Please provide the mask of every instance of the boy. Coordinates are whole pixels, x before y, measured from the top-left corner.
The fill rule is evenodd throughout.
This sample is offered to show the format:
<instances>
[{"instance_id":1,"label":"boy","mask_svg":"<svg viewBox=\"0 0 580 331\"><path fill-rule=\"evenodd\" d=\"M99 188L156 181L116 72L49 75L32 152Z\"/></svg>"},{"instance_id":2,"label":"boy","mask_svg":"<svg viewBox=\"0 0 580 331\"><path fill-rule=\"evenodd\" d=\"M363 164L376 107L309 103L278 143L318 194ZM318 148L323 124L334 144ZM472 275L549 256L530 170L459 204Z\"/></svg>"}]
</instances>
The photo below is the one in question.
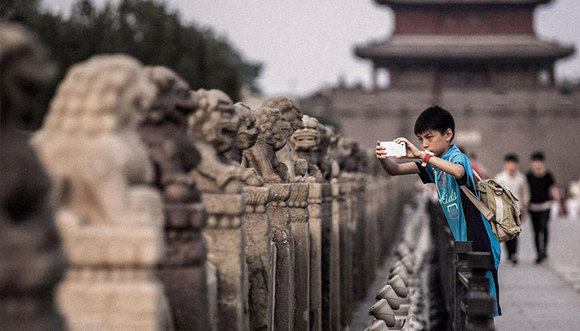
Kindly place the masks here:
<instances>
[{"instance_id":1,"label":"boy","mask_svg":"<svg viewBox=\"0 0 580 331\"><path fill-rule=\"evenodd\" d=\"M550 213L553 200L559 201L559 193L555 185L555 181L551 172L546 168L545 161L545 157L543 152L539 151L531 154L531 169L526 175L530 190L529 210L534 232L534 241L537 253L536 264L542 263L547 257L548 231L548 225L550 218ZM561 208L559 208L559 213L561 212Z\"/></svg>"},{"instance_id":2,"label":"boy","mask_svg":"<svg viewBox=\"0 0 580 331\"><path fill-rule=\"evenodd\" d=\"M397 163L387 158L385 150L377 141L376 155L385 171L391 175L418 174L424 183L435 183L439 200L456 241L473 241L473 251L482 251L491 253L490 262L490 271L486 274L490 280L490 292L496 299L495 316L501 315L499 304L499 292L497 270L499 266L501 249L499 242L493 233L489 224L477 209L462 192L459 185L465 185L474 192L475 185L472 168L469 159L451 142L454 138L455 124L452 116L446 109L434 106L422 111L415 123L414 130L424 151L420 150L405 138L396 138L395 143L406 142L406 156L396 158L421 159L420 162Z\"/></svg>"},{"instance_id":3,"label":"boy","mask_svg":"<svg viewBox=\"0 0 580 331\"><path fill-rule=\"evenodd\" d=\"M522 213L521 220L525 219L527 204L529 197L529 189L526 177L519 171L519 160L517 154L510 153L505 155L504 160L503 171L496 175L495 180L499 183L509 188L518 198L518 207ZM517 255L518 235L512 239L506 242L505 241L508 253L508 259L512 262L515 267L518 261Z\"/></svg>"}]
</instances>

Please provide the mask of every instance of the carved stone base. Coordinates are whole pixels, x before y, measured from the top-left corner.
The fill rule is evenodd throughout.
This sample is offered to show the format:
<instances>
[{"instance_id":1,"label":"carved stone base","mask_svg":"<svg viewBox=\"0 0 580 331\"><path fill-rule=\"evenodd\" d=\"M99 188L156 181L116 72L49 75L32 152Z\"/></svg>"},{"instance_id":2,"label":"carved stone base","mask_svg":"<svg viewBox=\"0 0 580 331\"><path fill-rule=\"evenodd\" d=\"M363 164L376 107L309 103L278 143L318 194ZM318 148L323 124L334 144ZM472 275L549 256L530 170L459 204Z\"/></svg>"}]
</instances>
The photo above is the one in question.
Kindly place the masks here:
<instances>
[{"instance_id":1,"label":"carved stone base","mask_svg":"<svg viewBox=\"0 0 580 331\"><path fill-rule=\"evenodd\" d=\"M62 312L65 316L70 330L149 330L153 331L167 328L169 323L165 302L161 285L152 279L152 277L143 271L131 270L122 271L96 270L73 270L68 272L66 279L59 289L57 299Z\"/></svg>"},{"instance_id":2,"label":"carved stone base","mask_svg":"<svg viewBox=\"0 0 580 331\"><path fill-rule=\"evenodd\" d=\"M153 269L159 262L162 250L161 222L162 218L160 197L153 192L142 189L140 202L159 212L158 221L136 217L125 224L103 224L86 226L72 213L61 211L57 218L59 227L63 236L63 242L69 257L71 266L57 292L57 302L71 330L156 330L169 327L172 323L168 310L167 303L160 283L154 278Z\"/></svg>"}]
</instances>

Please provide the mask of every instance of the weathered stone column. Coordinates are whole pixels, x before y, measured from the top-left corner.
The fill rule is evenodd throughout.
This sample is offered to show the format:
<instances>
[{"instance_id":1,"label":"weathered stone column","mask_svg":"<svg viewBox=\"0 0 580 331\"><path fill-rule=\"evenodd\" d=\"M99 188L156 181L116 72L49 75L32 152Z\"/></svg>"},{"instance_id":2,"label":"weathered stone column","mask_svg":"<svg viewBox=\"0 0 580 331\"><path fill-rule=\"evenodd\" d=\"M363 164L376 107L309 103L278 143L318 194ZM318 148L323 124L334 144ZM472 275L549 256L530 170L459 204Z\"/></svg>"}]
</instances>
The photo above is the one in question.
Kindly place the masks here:
<instances>
[{"instance_id":1,"label":"weathered stone column","mask_svg":"<svg viewBox=\"0 0 580 331\"><path fill-rule=\"evenodd\" d=\"M372 242L368 234L369 223L366 216L366 178L365 174L361 172L352 174L353 196L353 210L354 242L353 261L357 261L353 265L353 277L356 281L354 282L355 300L361 300L366 294L366 290L374 278L374 269L372 265L372 256L370 256L371 251L368 246Z\"/></svg>"},{"instance_id":2,"label":"weathered stone column","mask_svg":"<svg viewBox=\"0 0 580 331\"><path fill-rule=\"evenodd\" d=\"M247 330L247 324L245 312L247 308L247 288L244 282L247 278L246 274L245 237L242 222L245 207L242 194L225 194L203 193L202 200L207 207L208 215L207 227L202 232L208 248L208 260L216 267L218 284L218 309L217 313L218 321L218 330Z\"/></svg>"},{"instance_id":3,"label":"weathered stone column","mask_svg":"<svg viewBox=\"0 0 580 331\"><path fill-rule=\"evenodd\" d=\"M206 210L194 183L189 179L189 172L200 163L200 156L192 140L187 134L187 117L197 109L197 97L193 94L181 92L190 90L188 84L176 74L168 68L158 66L146 68L147 77L159 88L156 97L139 127L140 137L147 147L150 158L156 170L154 182L162 194L165 215L164 232L166 248L157 273L163 284L163 289L168 300L176 331L193 329L210 330L210 315L207 280L206 249L201 232L206 222Z\"/></svg>"},{"instance_id":4,"label":"weathered stone column","mask_svg":"<svg viewBox=\"0 0 580 331\"><path fill-rule=\"evenodd\" d=\"M266 211L266 205L270 199L270 189L268 186L264 187L251 187L247 186L242 189L245 200L246 212L244 216L244 222L243 226L246 234L245 250L248 269L249 285L249 305L250 329L255 330L272 330L272 322L274 296L272 267L273 263L272 242L270 224L270 220Z\"/></svg>"},{"instance_id":5,"label":"weathered stone column","mask_svg":"<svg viewBox=\"0 0 580 331\"><path fill-rule=\"evenodd\" d=\"M325 319L329 320L330 315L329 311L330 299L331 270L330 265L330 237L332 229L331 211L332 195L330 183L310 183L310 189L308 199L309 225L310 235L310 330L323 330L323 301L325 309L324 312Z\"/></svg>"},{"instance_id":6,"label":"weathered stone column","mask_svg":"<svg viewBox=\"0 0 580 331\"><path fill-rule=\"evenodd\" d=\"M338 192L339 196L337 200L340 218L340 276L341 310L340 315L342 327L349 325L354 302L353 301L353 273L352 268L353 246L352 239L354 231L352 221L352 189L350 181L340 176L338 183Z\"/></svg>"},{"instance_id":7,"label":"weathered stone column","mask_svg":"<svg viewBox=\"0 0 580 331\"><path fill-rule=\"evenodd\" d=\"M290 211L292 236L294 240L294 254L295 258L294 269L294 279L295 283L294 294L295 298L294 317L294 330L308 330L310 325L309 318L310 311L309 307L310 297L310 244L309 217L307 208L308 204L309 183L292 183L288 204Z\"/></svg>"},{"instance_id":8,"label":"weathered stone column","mask_svg":"<svg viewBox=\"0 0 580 331\"><path fill-rule=\"evenodd\" d=\"M287 202L290 197L290 184L270 184L271 192L271 199L267 206L267 210L271 225L272 238L276 246L275 297L274 326L274 330L286 330L290 331L294 330L294 242L290 222L290 211L287 206Z\"/></svg>"},{"instance_id":9,"label":"weathered stone column","mask_svg":"<svg viewBox=\"0 0 580 331\"><path fill-rule=\"evenodd\" d=\"M380 195L387 193L385 192L381 192L379 182L381 178L371 175L366 175L366 217L368 225L366 234L367 232L368 241L366 249L369 253L369 261L371 264L371 268L376 271L381 264L381 252L380 237L382 234L380 231L378 219L379 215L378 213L379 207L377 202Z\"/></svg>"},{"instance_id":10,"label":"weathered stone column","mask_svg":"<svg viewBox=\"0 0 580 331\"><path fill-rule=\"evenodd\" d=\"M247 294L248 284L245 251L245 236L242 224L245 207L241 186L241 169L229 161L225 155L233 146L236 133L240 126L240 118L228 96L220 90L199 90L195 92L199 107L188 119L188 132L195 142L195 147L201 155L201 161L191 173L206 205L208 214L207 225L203 231L203 236L207 244L208 252L208 260L215 267L217 278L217 330L245 330L249 328L248 304Z\"/></svg>"},{"instance_id":11,"label":"weathered stone column","mask_svg":"<svg viewBox=\"0 0 580 331\"><path fill-rule=\"evenodd\" d=\"M364 259L364 231L365 221L360 214L361 209L360 206L360 194L363 183L360 182L360 177L358 173L343 173L342 177L348 181L349 190L349 194L347 198L347 203L349 216L349 228L351 232L351 236L350 239L352 243L352 255L351 259L352 263L351 267L352 287L352 297L354 301L358 300L364 291L365 276L364 273L366 261Z\"/></svg>"},{"instance_id":12,"label":"weathered stone column","mask_svg":"<svg viewBox=\"0 0 580 331\"><path fill-rule=\"evenodd\" d=\"M343 308L342 298L343 292L343 277L341 277L342 267L342 257L343 251L342 242L342 219L345 217L344 212L345 205L344 196L340 190L340 183L336 177L331 180L332 200L332 225L329 231L329 251L325 253L324 248L326 245L323 246L323 257L329 255L330 280L329 293L329 299L330 303L329 307L330 315L327 328L323 323L323 330L341 330L341 312ZM323 319L324 324L327 319Z\"/></svg>"},{"instance_id":13,"label":"weathered stone column","mask_svg":"<svg viewBox=\"0 0 580 331\"><path fill-rule=\"evenodd\" d=\"M60 85L42 129L35 134L34 143L47 169L53 174L60 190L57 195L57 221L70 262L70 268L58 291L57 300L71 330L158 330L170 327L166 303L161 286L154 276L154 271L160 260L163 250L162 227L163 223L162 202L158 191L152 188L153 168L149 161L146 148L141 142L135 128L156 93L156 88L147 78L140 63L131 57L120 55L94 57L73 67Z\"/></svg>"},{"instance_id":14,"label":"weathered stone column","mask_svg":"<svg viewBox=\"0 0 580 331\"><path fill-rule=\"evenodd\" d=\"M176 330L185 330L193 328L200 328L211 329L208 311L208 297L206 257L207 251L202 236L202 230L206 221L206 212L205 207L202 203L186 204L166 204L164 208L165 212L165 239L167 247L165 256L160 265L157 274L163 284L164 292L167 297Z\"/></svg>"}]
</instances>

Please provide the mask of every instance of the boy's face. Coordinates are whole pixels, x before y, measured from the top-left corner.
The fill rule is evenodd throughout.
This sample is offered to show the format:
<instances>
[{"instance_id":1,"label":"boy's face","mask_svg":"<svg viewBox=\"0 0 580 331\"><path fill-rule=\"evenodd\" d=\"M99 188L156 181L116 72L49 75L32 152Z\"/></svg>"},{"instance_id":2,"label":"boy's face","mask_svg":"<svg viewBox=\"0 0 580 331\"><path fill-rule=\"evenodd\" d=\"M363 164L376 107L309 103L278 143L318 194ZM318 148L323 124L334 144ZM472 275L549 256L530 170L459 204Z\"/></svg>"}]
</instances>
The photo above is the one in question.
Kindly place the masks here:
<instances>
[{"instance_id":1,"label":"boy's face","mask_svg":"<svg viewBox=\"0 0 580 331\"><path fill-rule=\"evenodd\" d=\"M450 148L451 144L451 140L453 133L451 129L447 129L443 134L436 130L429 130L421 134L417 135L421 147L425 150L427 150L433 153L437 156L441 156Z\"/></svg>"}]
</instances>

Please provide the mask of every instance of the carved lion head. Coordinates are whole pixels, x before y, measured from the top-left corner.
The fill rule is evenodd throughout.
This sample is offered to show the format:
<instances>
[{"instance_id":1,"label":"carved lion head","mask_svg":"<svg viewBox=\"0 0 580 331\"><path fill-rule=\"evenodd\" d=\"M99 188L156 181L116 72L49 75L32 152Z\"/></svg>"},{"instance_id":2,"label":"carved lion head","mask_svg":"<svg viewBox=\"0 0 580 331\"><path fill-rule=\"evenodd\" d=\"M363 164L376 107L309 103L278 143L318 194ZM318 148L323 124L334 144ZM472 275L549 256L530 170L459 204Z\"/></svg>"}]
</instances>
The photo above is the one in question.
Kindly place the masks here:
<instances>
[{"instance_id":1,"label":"carved lion head","mask_svg":"<svg viewBox=\"0 0 580 331\"><path fill-rule=\"evenodd\" d=\"M150 80L157 86L158 93L150 108L150 112L148 116L148 120L158 122L167 119L174 121L180 126L185 126L187 123L187 117L197 109L198 105L197 94L191 92L188 83L167 67L158 66L146 67L145 71Z\"/></svg>"},{"instance_id":2,"label":"carved lion head","mask_svg":"<svg viewBox=\"0 0 580 331\"><path fill-rule=\"evenodd\" d=\"M291 124L292 130L290 134L299 129L302 128L302 113L300 109L296 103L290 99L286 97L275 97L266 100L263 104L264 107L279 109L288 122Z\"/></svg>"},{"instance_id":3,"label":"carved lion head","mask_svg":"<svg viewBox=\"0 0 580 331\"><path fill-rule=\"evenodd\" d=\"M256 124L256 118L253 113L249 106L242 103L236 103L234 107L236 111L239 115L241 124L238 130L235 140L235 147L239 150L244 150L252 147L255 143L260 132L260 128Z\"/></svg>"},{"instance_id":4,"label":"carved lion head","mask_svg":"<svg viewBox=\"0 0 580 331\"><path fill-rule=\"evenodd\" d=\"M138 122L142 120L157 93L157 89L147 77L140 62L133 58L125 55L99 55L73 66L69 71L60 85L54 98L42 129L42 135L61 134L82 137L98 136L120 131L130 127L134 128Z\"/></svg>"},{"instance_id":5,"label":"carved lion head","mask_svg":"<svg viewBox=\"0 0 580 331\"><path fill-rule=\"evenodd\" d=\"M201 89L196 92L199 104L198 108L194 114L190 115L188 133L195 138L204 141L213 145L220 155L231 149L240 124L238 113L235 110L231 100L225 93L219 90L209 90Z\"/></svg>"},{"instance_id":6,"label":"carved lion head","mask_svg":"<svg viewBox=\"0 0 580 331\"><path fill-rule=\"evenodd\" d=\"M262 140L269 145L273 146L275 150L278 150L285 146L288 141L289 134L291 131L291 125L284 117L281 112L277 109L265 107L261 107L253 111L256 118L256 122L261 131L258 140Z\"/></svg>"}]
</instances>

